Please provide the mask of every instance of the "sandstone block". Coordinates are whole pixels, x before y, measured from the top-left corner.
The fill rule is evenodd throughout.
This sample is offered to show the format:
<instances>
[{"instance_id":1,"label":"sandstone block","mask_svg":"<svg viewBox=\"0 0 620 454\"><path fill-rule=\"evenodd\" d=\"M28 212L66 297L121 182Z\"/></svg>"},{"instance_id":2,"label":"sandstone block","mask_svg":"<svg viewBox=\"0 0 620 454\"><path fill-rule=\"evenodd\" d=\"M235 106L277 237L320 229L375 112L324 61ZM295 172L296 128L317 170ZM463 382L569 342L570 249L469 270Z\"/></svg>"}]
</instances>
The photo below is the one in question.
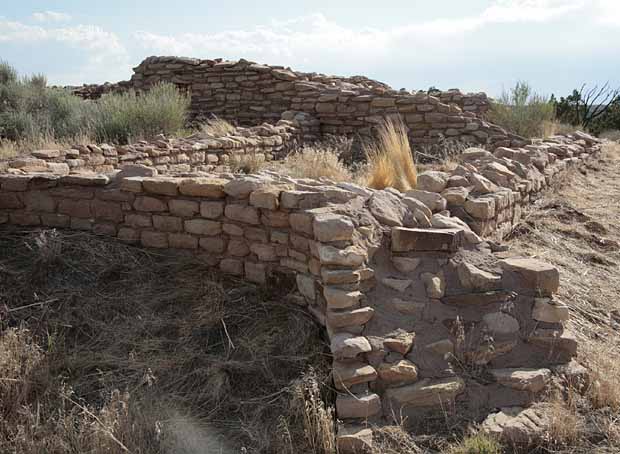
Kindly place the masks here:
<instances>
[{"instance_id":1,"label":"sandstone block","mask_svg":"<svg viewBox=\"0 0 620 454\"><path fill-rule=\"evenodd\" d=\"M315 217L313 223L313 229L315 237L318 241L325 242L329 242L341 240L349 240L352 238L354 230L354 225L350 219L341 215L329 213L320 214Z\"/></svg>"},{"instance_id":2,"label":"sandstone block","mask_svg":"<svg viewBox=\"0 0 620 454\"><path fill-rule=\"evenodd\" d=\"M369 352L372 350L370 344L366 338L362 336L356 336L349 333L336 333L331 340L331 351L336 359L352 359L356 357L360 354Z\"/></svg>"},{"instance_id":3,"label":"sandstone block","mask_svg":"<svg viewBox=\"0 0 620 454\"><path fill-rule=\"evenodd\" d=\"M548 296L556 292L559 287L559 271L553 266L549 264L535 259L525 258L511 258L500 261L500 264L504 270L503 281L509 285L524 289L528 289L541 295Z\"/></svg>"},{"instance_id":4,"label":"sandstone block","mask_svg":"<svg viewBox=\"0 0 620 454\"><path fill-rule=\"evenodd\" d=\"M412 229L400 227L394 227L392 230L392 238L391 247L393 252L431 251L454 252L463 244L463 229L444 229L440 230L432 229Z\"/></svg>"},{"instance_id":5,"label":"sandstone block","mask_svg":"<svg viewBox=\"0 0 620 454\"><path fill-rule=\"evenodd\" d=\"M483 219L485 220L494 218L496 214L495 205L495 200L490 197L483 197L475 199L469 199L465 202L464 207L466 212L472 216L478 219Z\"/></svg>"},{"instance_id":6,"label":"sandstone block","mask_svg":"<svg viewBox=\"0 0 620 454\"><path fill-rule=\"evenodd\" d=\"M422 273L420 277L425 287L427 296L434 299L438 299L443 297L445 292L445 281L443 273L436 274L430 273Z\"/></svg>"},{"instance_id":7,"label":"sandstone block","mask_svg":"<svg viewBox=\"0 0 620 454\"><path fill-rule=\"evenodd\" d=\"M417 189L425 191L437 193L441 193L447 186L449 175L448 173L437 171L425 171L427 172L420 173L417 178Z\"/></svg>"},{"instance_id":8,"label":"sandstone block","mask_svg":"<svg viewBox=\"0 0 620 454\"><path fill-rule=\"evenodd\" d=\"M362 395L338 394L336 401L336 410L338 418L343 419L366 419L381 412L382 407L380 398L377 394L371 393L367 393Z\"/></svg>"},{"instance_id":9,"label":"sandstone block","mask_svg":"<svg viewBox=\"0 0 620 454\"><path fill-rule=\"evenodd\" d=\"M72 217L81 218L91 218L93 214L91 208L91 200L76 200L64 199L59 202L58 207L58 212Z\"/></svg>"},{"instance_id":10,"label":"sandstone block","mask_svg":"<svg viewBox=\"0 0 620 454\"><path fill-rule=\"evenodd\" d=\"M199 243L200 248L208 252L216 254L221 254L226 250L227 244L225 239L220 237L209 237L207 238L200 238Z\"/></svg>"},{"instance_id":11,"label":"sandstone block","mask_svg":"<svg viewBox=\"0 0 620 454\"><path fill-rule=\"evenodd\" d=\"M549 323L561 323L569 319L569 310L568 306L561 302L552 300L548 298L536 298L535 301L532 313L532 319Z\"/></svg>"},{"instance_id":12,"label":"sandstone block","mask_svg":"<svg viewBox=\"0 0 620 454\"><path fill-rule=\"evenodd\" d=\"M407 360L401 360L394 363L383 363L378 367L377 371L380 379L385 382L391 384L406 384L415 382L418 378L418 374L417 367L411 362Z\"/></svg>"},{"instance_id":13,"label":"sandstone block","mask_svg":"<svg viewBox=\"0 0 620 454\"><path fill-rule=\"evenodd\" d=\"M461 283L465 288L477 291L483 291L494 290L501 286L501 276L496 275L482 270L470 264L464 262L458 265L457 272Z\"/></svg>"},{"instance_id":14,"label":"sandstone block","mask_svg":"<svg viewBox=\"0 0 620 454\"><path fill-rule=\"evenodd\" d=\"M141 196L136 198L133 205L134 209L138 211L151 212L165 212L168 208L166 202L157 198L146 196Z\"/></svg>"},{"instance_id":15,"label":"sandstone block","mask_svg":"<svg viewBox=\"0 0 620 454\"><path fill-rule=\"evenodd\" d=\"M404 406L419 407L445 407L446 404L454 401L457 395L464 391L465 387L464 381L458 377L452 377L435 380L425 379L413 384L395 388L389 388L385 393L385 399L393 405L394 411Z\"/></svg>"},{"instance_id":16,"label":"sandstone block","mask_svg":"<svg viewBox=\"0 0 620 454\"><path fill-rule=\"evenodd\" d=\"M169 247L177 249L198 249L198 239L191 235L179 233L171 233L168 237Z\"/></svg>"},{"instance_id":17,"label":"sandstone block","mask_svg":"<svg viewBox=\"0 0 620 454\"><path fill-rule=\"evenodd\" d=\"M142 179L142 186L145 192L164 195L173 196L178 195L179 180L174 178L154 177L148 177Z\"/></svg>"},{"instance_id":18,"label":"sandstone block","mask_svg":"<svg viewBox=\"0 0 620 454\"><path fill-rule=\"evenodd\" d=\"M229 219L240 222L244 223L257 225L260 223L258 210L256 208L249 206L233 204L228 204L225 208L225 216Z\"/></svg>"},{"instance_id":19,"label":"sandstone block","mask_svg":"<svg viewBox=\"0 0 620 454\"><path fill-rule=\"evenodd\" d=\"M315 277L310 275L304 274L297 274L296 279L297 287L300 293L307 299L311 301L316 301L316 281Z\"/></svg>"},{"instance_id":20,"label":"sandstone block","mask_svg":"<svg viewBox=\"0 0 620 454\"><path fill-rule=\"evenodd\" d=\"M395 268L400 272L406 274L413 273L420 263L421 259L417 258L397 257L392 257L392 262Z\"/></svg>"},{"instance_id":21,"label":"sandstone block","mask_svg":"<svg viewBox=\"0 0 620 454\"><path fill-rule=\"evenodd\" d=\"M279 196L283 189L276 187L272 186L268 186L253 191L250 195L249 201L251 205L256 207L270 210L274 210L278 209L279 205Z\"/></svg>"},{"instance_id":22,"label":"sandstone block","mask_svg":"<svg viewBox=\"0 0 620 454\"><path fill-rule=\"evenodd\" d=\"M197 235L208 236L215 236L220 234L222 230L222 225L220 222L203 219L192 219L184 221L184 228L186 232Z\"/></svg>"},{"instance_id":23,"label":"sandstone block","mask_svg":"<svg viewBox=\"0 0 620 454\"><path fill-rule=\"evenodd\" d=\"M341 328L351 326L363 325L369 321L374 315L374 310L370 307L361 307L363 308L348 310L338 310L340 311L330 310L327 311L327 321L330 327L335 328Z\"/></svg>"},{"instance_id":24,"label":"sandstone block","mask_svg":"<svg viewBox=\"0 0 620 454\"><path fill-rule=\"evenodd\" d=\"M537 393L543 390L546 386L551 376L551 370L543 368L541 369L513 368L511 369L493 369L489 371L495 380L502 385L515 389L528 391L533 393Z\"/></svg>"},{"instance_id":25,"label":"sandstone block","mask_svg":"<svg viewBox=\"0 0 620 454\"><path fill-rule=\"evenodd\" d=\"M333 364L333 373L335 388L341 390L346 390L355 385L374 381L377 377L377 371L371 366L362 362L348 361L335 361Z\"/></svg>"},{"instance_id":26,"label":"sandstone block","mask_svg":"<svg viewBox=\"0 0 620 454\"><path fill-rule=\"evenodd\" d=\"M227 254L237 257L243 257L249 255L250 251L249 247L244 239L234 239L234 238L228 241Z\"/></svg>"},{"instance_id":27,"label":"sandstone block","mask_svg":"<svg viewBox=\"0 0 620 454\"><path fill-rule=\"evenodd\" d=\"M268 244L264 244L257 243L250 245L250 251L256 255L260 261L265 261L269 262L278 260L275 250L274 246Z\"/></svg>"},{"instance_id":28,"label":"sandstone block","mask_svg":"<svg viewBox=\"0 0 620 454\"><path fill-rule=\"evenodd\" d=\"M406 192L405 195L409 198L413 198L418 200L426 206L433 212L437 212L442 211L446 209L446 201L444 197L436 192L425 191L418 189L414 189Z\"/></svg>"},{"instance_id":29,"label":"sandstone block","mask_svg":"<svg viewBox=\"0 0 620 454\"><path fill-rule=\"evenodd\" d=\"M142 227L152 227L152 218L150 214L137 214L129 213L125 215L125 223L130 226L139 228Z\"/></svg>"},{"instance_id":30,"label":"sandstone block","mask_svg":"<svg viewBox=\"0 0 620 454\"><path fill-rule=\"evenodd\" d=\"M223 189L225 193L233 197L242 199L249 197L250 193L268 184L269 180L260 177L252 176L246 176L242 177L239 177L229 181L224 185Z\"/></svg>"},{"instance_id":31,"label":"sandstone block","mask_svg":"<svg viewBox=\"0 0 620 454\"><path fill-rule=\"evenodd\" d=\"M183 230L183 222L181 218L172 216L153 215L152 219L154 228L157 230L168 232L179 232Z\"/></svg>"},{"instance_id":32,"label":"sandstone block","mask_svg":"<svg viewBox=\"0 0 620 454\"><path fill-rule=\"evenodd\" d=\"M495 313L490 313L483 316L483 321L490 332L500 335L514 335L518 333L520 328L518 321L514 317L502 312L493 312Z\"/></svg>"},{"instance_id":33,"label":"sandstone block","mask_svg":"<svg viewBox=\"0 0 620 454\"><path fill-rule=\"evenodd\" d=\"M25 196L23 198L25 204L26 210L30 211L34 211L52 213L56 210L56 202L48 193L41 191L32 191L23 195ZM2 196L0 194L0 201ZM2 204L1 200L0 204Z\"/></svg>"},{"instance_id":34,"label":"sandstone block","mask_svg":"<svg viewBox=\"0 0 620 454\"><path fill-rule=\"evenodd\" d=\"M0 209L14 209L21 208L23 205L19 197L16 193L0 193Z\"/></svg>"},{"instance_id":35,"label":"sandstone block","mask_svg":"<svg viewBox=\"0 0 620 454\"><path fill-rule=\"evenodd\" d=\"M179 184L179 192L184 195L219 199L225 197L224 186L230 181L225 179L215 178L202 177L198 178L193 178L181 180Z\"/></svg>"},{"instance_id":36,"label":"sandstone block","mask_svg":"<svg viewBox=\"0 0 620 454\"><path fill-rule=\"evenodd\" d=\"M224 212L224 202L214 201L204 201L200 203L200 215L205 218L212 219L216 219L220 217Z\"/></svg>"},{"instance_id":37,"label":"sandstone block","mask_svg":"<svg viewBox=\"0 0 620 454\"><path fill-rule=\"evenodd\" d=\"M146 231L142 231L140 239L141 243L144 247L155 248L169 248L168 237L166 233L158 232Z\"/></svg>"},{"instance_id":38,"label":"sandstone block","mask_svg":"<svg viewBox=\"0 0 620 454\"><path fill-rule=\"evenodd\" d=\"M340 424L338 428L337 440L336 440L338 452L341 454L354 454L371 453L373 446L373 434L371 429L366 427Z\"/></svg>"},{"instance_id":39,"label":"sandstone block","mask_svg":"<svg viewBox=\"0 0 620 454\"><path fill-rule=\"evenodd\" d=\"M198 202L186 200L182 200L172 199L168 203L170 213L176 216L185 217L191 217L199 212L199 206Z\"/></svg>"},{"instance_id":40,"label":"sandstone block","mask_svg":"<svg viewBox=\"0 0 620 454\"><path fill-rule=\"evenodd\" d=\"M306 213L291 213L289 219L290 224L293 230L297 232L305 233L311 235L313 234L313 221L312 216Z\"/></svg>"},{"instance_id":41,"label":"sandstone block","mask_svg":"<svg viewBox=\"0 0 620 454\"><path fill-rule=\"evenodd\" d=\"M348 291L335 287L325 286L323 290L323 295L326 300L328 308L333 309L345 309L359 306L361 300L364 295L359 291Z\"/></svg>"},{"instance_id":42,"label":"sandstone block","mask_svg":"<svg viewBox=\"0 0 620 454\"><path fill-rule=\"evenodd\" d=\"M415 333L402 330L398 330L398 331L387 336L383 341L383 345L390 350L397 352L403 355L408 354L412 347L415 337Z\"/></svg>"},{"instance_id":43,"label":"sandstone block","mask_svg":"<svg viewBox=\"0 0 620 454\"><path fill-rule=\"evenodd\" d=\"M118 232L117 236L119 240L132 243L140 240L140 231L133 229L125 227L121 227Z\"/></svg>"},{"instance_id":44,"label":"sandstone block","mask_svg":"<svg viewBox=\"0 0 620 454\"><path fill-rule=\"evenodd\" d=\"M326 265L333 265L347 267L358 267L363 264L367 257L366 252L361 248L357 246L350 246L344 249L339 249L332 246L319 243L318 246L318 253L321 264Z\"/></svg>"}]
</instances>

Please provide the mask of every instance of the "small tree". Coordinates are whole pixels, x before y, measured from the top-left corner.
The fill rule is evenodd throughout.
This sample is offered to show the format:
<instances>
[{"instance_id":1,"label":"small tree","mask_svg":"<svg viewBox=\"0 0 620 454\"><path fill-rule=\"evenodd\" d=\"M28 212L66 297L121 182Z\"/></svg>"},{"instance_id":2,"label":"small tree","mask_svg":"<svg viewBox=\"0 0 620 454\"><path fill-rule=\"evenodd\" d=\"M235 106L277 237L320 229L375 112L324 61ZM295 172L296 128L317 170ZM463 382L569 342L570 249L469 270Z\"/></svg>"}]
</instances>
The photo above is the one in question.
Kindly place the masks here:
<instances>
[{"instance_id":1,"label":"small tree","mask_svg":"<svg viewBox=\"0 0 620 454\"><path fill-rule=\"evenodd\" d=\"M559 101L552 97L558 117L561 121L577 126L581 126L585 129L591 129L596 123L605 122L605 117L609 115L616 107L620 100L620 88L611 88L607 82L602 86L596 85L588 89L586 84L583 84L579 90L573 90L572 94L565 98L561 97Z\"/></svg>"}]
</instances>

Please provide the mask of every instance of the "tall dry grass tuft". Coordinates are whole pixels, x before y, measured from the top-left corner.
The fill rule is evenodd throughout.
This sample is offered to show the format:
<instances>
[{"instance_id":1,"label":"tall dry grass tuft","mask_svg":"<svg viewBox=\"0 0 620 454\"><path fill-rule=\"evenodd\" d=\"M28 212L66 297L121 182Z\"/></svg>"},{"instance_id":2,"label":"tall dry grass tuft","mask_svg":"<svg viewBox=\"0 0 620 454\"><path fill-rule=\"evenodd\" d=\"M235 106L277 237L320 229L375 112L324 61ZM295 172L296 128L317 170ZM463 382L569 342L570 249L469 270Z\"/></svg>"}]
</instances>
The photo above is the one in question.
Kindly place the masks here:
<instances>
[{"instance_id":1,"label":"tall dry grass tuft","mask_svg":"<svg viewBox=\"0 0 620 454\"><path fill-rule=\"evenodd\" d=\"M417 173L407 134L407 128L401 120L386 119L379 127L377 141L365 146L365 151L368 158L368 164L365 177L368 186L377 189L384 189L388 187L393 187L403 192L415 188L417 184Z\"/></svg>"},{"instance_id":2,"label":"tall dry grass tuft","mask_svg":"<svg viewBox=\"0 0 620 454\"><path fill-rule=\"evenodd\" d=\"M548 408L549 424L547 432L548 443L552 446L557 447L567 447L574 446L578 443L582 436L584 431L583 424L578 411L577 406L575 391L569 388L566 398L558 391L551 397Z\"/></svg>"},{"instance_id":3,"label":"tall dry grass tuft","mask_svg":"<svg viewBox=\"0 0 620 454\"><path fill-rule=\"evenodd\" d=\"M494 438L482 432L479 432L474 435L467 436L457 445L453 446L449 451L450 454L500 454L503 452L501 444Z\"/></svg>"},{"instance_id":4,"label":"tall dry grass tuft","mask_svg":"<svg viewBox=\"0 0 620 454\"><path fill-rule=\"evenodd\" d=\"M352 177L351 173L340 159L335 149L329 147L323 148L318 147L306 146L298 152L288 155L282 164L281 169L292 177L299 178L312 178L317 179L323 177L333 181L350 181Z\"/></svg>"},{"instance_id":5,"label":"tall dry grass tuft","mask_svg":"<svg viewBox=\"0 0 620 454\"><path fill-rule=\"evenodd\" d=\"M208 120L200 126L200 132L216 138L226 136L231 134L235 132L236 128L232 124L225 120L217 117L213 117L215 118Z\"/></svg>"}]
</instances>

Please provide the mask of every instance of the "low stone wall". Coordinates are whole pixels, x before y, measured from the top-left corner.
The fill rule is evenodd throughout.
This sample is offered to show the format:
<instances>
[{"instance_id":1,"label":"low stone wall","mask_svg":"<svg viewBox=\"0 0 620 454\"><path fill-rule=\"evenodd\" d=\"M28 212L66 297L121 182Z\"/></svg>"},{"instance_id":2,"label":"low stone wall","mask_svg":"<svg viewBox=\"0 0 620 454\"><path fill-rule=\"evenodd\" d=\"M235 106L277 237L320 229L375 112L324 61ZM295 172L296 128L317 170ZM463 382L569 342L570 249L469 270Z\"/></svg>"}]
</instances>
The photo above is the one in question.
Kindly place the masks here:
<instances>
[{"instance_id":1,"label":"low stone wall","mask_svg":"<svg viewBox=\"0 0 620 454\"><path fill-rule=\"evenodd\" d=\"M446 91L440 91L432 94L439 98L440 101L445 104L451 104L459 106L464 112L470 112L483 119L491 106L491 101L484 92L464 94L459 89L451 89Z\"/></svg>"},{"instance_id":2,"label":"low stone wall","mask_svg":"<svg viewBox=\"0 0 620 454\"><path fill-rule=\"evenodd\" d=\"M104 144L77 145L69 149L37 150L12 160L0 162L0 171L11 172L49 172L62 175L77 171L109 172L128 164L138 164L152 167L162 174L175 173L223 171L223 166L229 165L231 160L242 155L253 155L256 159L268 161L275 159L279 159L298 146L309 134L298 121L291 122L282 120L275 125L268 124L247 128L238 127L233 133L223 137L215 137L200 132L186 138L167 138L162 136L152 141L141 141L129 145L115 146ZM290 113L294 119L296 113Z\"/></svg>"},{"instance_id":3,"label":"low stone wall","mask_svg":"<svg viewBox=\"0 0 620 454\"><path fill-rule=\"evenodd\" d=\"M452 138L475 144L483 144L493 148L501 146L520 146L526 144L525 140L479 118L477 114L483 113L488 103L485 94L464 95L456 91L441 92L438 98L423 92L414 93L394 90L384 84L359 76L344 78L298 72L279 66L263 65L244 60L235 61L205 60L174 57L149 57L136 67L130 81L121 83L118 87L145 90L160 82L171 82L191 94L191 116L196 120L214 115L242 125L251 125L278 121L286 111L304 112L318 119L320 133L326 134L371 136L375 126L387 117L400 117L410 129L411 144L434 144L442 137ZM83 97L93 98L98 91L94 89L85 89Z\"/></svg>"},{"instance_id":4,"label":"low stone wall","mask_svg":"<svg viewBox=\"0 0 620 454\"><path fill-rule=\"evenodd\" d=\"M567 364L576 352L576 341L564 327L569 308L552 297L559 285L558 270L544 263L526 258L503 259L492 254L489 245L463 222L446 211L445 199L433 193L421 191L403 194L391 189L377 191L347 183L293 179L272 173L244 176L225 174L188 178L129 176L121 172L114 177L40 174L0 175L0 224L11 226L39 226L88 230L147 247L193 252L221 271L264 285L274 273L294 274L299 292L298 300L325 326L331 342L334 384L337 390L338 444L341 452L364 452L372 443L370 424L392 422L420 425L455 411L479 421L497 407L526 405L544 390L559 365Z\"/></svg>"},{"instance_id":5,"label":"low stone wall","mask_svg":"<svg viewBox=\"0 0 620 454\"><path fill-rule=\"evenodd\" d=\"M458 157L459 163L451 172L428 171L418 175L418 191L412 191L429 200L437 199L437 203L447 207L450 212L464 221L478 234L487 237L504 238L520 220L523 209L532 203L540 192L544 190L566 175L568 169L580 166L601 150L603 142L585 133L577 132L563 136L556 136L543 140L539 140L522 148L499 147L493 152L475 148L468 149Z\"/></svg>"}]
</instances>

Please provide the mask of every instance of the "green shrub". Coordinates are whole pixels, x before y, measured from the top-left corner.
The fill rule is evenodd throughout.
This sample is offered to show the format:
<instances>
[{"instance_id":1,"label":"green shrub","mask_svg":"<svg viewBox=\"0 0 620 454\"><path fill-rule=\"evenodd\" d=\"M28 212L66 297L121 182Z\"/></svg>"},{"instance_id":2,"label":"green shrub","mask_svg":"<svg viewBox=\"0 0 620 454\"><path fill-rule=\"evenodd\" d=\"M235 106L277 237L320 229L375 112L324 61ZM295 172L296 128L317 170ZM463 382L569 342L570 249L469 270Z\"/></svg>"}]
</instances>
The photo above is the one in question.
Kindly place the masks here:
<instances>
[{"instance_id":1,"label":"green shrub","mask_svg":"<svg viewBox=\"0 0 620 454\"><path fill-rule=\"evenodd\" d=\"M450 452L450 454L501 454L502 450L501 445L495 439L481 432L474 435L464 438L459 445L455 446Z\"/></svg>"},{"instance_id":2,"label":"green shrub","mask_svg":"<svg viewBox=\"0 0 620 454\"><path fill-rule=\"evenodd\" d=\"M189 104L189 98L182 94L173 84L158 84L145 93L128 92L121 94L106 94L96 103L93 122L95 136L98 141L125 143L134 140L152 137L160 133L167 134L176 133L184 127L186 121Z\"/></svg>"},{"instance_id":3,"label":"green shrub","mask_svg":"<svg viewBox=\"0 0 620 454\"><path fill-rule=\"evenodd\" d=\"M52 141L67 141L90 136L95 140L104 142L127 143L132 140L150 138L160 133L171 134L178 132L184 127L189 105L189 98L179 92L173 84L158 84L146 93L107 94L98 101L85 101L64 89L48 87L46 77L41 75L19 78L15 69L6 63L0 61L0 139L6 139L24 144L34 144Z\"/></svg>"},{"instance_id":4,"label":"green shrub","mask_svg":"<svg viewBox=\"0 0 620 454\"><path fill-rule=\"evenodd\" d=\"M544 136L545 130L545 125L555 120L555 110L553 104L545 97L533 91L527 82L517 82L514 88L508 91L504 91L498 100L494 102L488 114L489 121L503 127L509 131L528 138Z\"/></svg>"}]
</instances>

